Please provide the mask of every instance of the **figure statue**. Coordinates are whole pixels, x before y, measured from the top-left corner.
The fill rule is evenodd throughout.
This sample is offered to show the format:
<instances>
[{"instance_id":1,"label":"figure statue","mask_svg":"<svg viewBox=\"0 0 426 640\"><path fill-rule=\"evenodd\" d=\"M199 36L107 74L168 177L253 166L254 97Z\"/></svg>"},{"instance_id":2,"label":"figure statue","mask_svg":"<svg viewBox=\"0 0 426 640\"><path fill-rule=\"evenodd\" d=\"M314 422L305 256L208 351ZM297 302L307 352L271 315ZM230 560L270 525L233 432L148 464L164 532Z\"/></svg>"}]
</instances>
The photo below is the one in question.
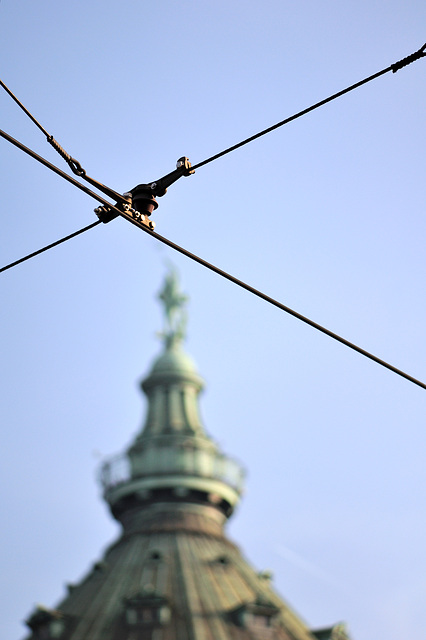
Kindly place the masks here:
<instances>
[{"instance_id":1,"label":"figure statue","mask_svg":"<svg viewBox=\"0 0 426 640\"><path fill-rule=\"evenodd\" d=\"M164 285L158 296L163 303L165 315L165 326L164 330L160 335L164 338L166 346L169 347L182 341L185 336L187 318L185 306L188 297L180 291L178 276L176 270L172 268L166 276Z\"/></svg>"}]
</instances>

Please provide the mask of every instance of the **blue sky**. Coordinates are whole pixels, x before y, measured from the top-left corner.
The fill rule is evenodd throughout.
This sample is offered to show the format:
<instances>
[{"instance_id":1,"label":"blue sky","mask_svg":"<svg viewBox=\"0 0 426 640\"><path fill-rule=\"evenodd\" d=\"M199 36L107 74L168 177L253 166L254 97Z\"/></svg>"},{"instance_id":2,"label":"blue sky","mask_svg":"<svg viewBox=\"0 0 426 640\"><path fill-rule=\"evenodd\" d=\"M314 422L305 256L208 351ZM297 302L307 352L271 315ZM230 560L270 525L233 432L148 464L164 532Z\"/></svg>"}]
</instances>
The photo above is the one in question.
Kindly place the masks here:
<instances>
[{"instance_id":1,"label":"blue sky","mask_svg":"<svg viewBox=\"0 0 426 640\"><path fill-rule=\"evenodd\" d=\"M425 392L162 246L123 220L115 220L5 273L1 277L3 463L1 467L3 518L1 554L3 608L1 637L19 640L25 632L21 622L38 602L52 607L63 595L65 583L79 580L118 532L102 503L95 475L101 458L123 450L140 426L144 406L136 385L160 347L155 335L162 323L156 298L169 260L174 262L190 299L188 347L208 385L200 403L206 427L226 452L242 461L248 471L247 492L228 529L255 567L273 569L275 587L313 628L345 619L355 640L421 636L426 624L425 491ZM421 2L217 2L36 2L1 0L0 11L2 79L91 176L121 192L170 172L182 154L195 163L412 53L425 43L426 6ZM171 186L155 214L158 232L425 382L426 378L424 237L425 60L386 76L207 166ZM2 227L0 253L3 265L92 222L95 202L1 139ZM1 128L65 170L66 166L5 92L0 94Z\"/></svg>"}]
</instances>

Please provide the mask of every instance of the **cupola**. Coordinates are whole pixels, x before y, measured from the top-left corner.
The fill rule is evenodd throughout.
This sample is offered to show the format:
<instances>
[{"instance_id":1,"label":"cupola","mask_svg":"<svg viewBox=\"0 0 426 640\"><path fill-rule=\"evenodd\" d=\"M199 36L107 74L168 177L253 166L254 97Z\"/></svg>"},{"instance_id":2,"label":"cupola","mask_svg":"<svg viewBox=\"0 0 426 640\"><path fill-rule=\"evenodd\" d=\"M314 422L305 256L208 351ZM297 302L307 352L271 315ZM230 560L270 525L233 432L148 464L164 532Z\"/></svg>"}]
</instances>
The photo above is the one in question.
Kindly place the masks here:
<instances>
[{"instance_id":1,"label":"cupola","mask_svg":"<svg viewBox=\"0 0 426 640\"><path fill-rule=\"evenodd\" d=\"M199 412L198 398L204 384L192 359L183 349L186 330L186 297L180 291L176 272L171 271L166 278L164 286L159 296L164 308L165 326L161 333L162 351L155 360L148 375L140 385L148 400L148 408L143 428L125 453L105 463L102 469L102 481L105 497L114 516L121 521L126 520L125 512L160 503L206 505L218 510L227 517L231 514L240 497L243 484L243 470L237 462L224 455L205 431Z\"/></svg>"}]
</instances>

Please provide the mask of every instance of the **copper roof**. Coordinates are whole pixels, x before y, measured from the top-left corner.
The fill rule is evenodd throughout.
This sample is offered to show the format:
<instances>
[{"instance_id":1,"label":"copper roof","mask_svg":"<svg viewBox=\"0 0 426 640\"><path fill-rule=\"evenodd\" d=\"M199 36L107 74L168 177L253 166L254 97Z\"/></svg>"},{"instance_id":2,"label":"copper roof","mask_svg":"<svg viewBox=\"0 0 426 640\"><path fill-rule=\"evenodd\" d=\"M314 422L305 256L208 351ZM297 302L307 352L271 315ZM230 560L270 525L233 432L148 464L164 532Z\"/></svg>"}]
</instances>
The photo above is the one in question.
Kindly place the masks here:
<instances>
[{"instance_id":1,"label":"copper roof","mask_svg":"<svg viewBox=\"0 0 426 640\"><path fill-rule=\"evenodd\" d=\"M144 515L138 510L128 518L128 526L119 540L109 548L101 562L96 563L80 584L70 588L70 593L55 609L56 618L59 613L64 621L63 640L244 640L251 638L273 638L279 640L314 640L306 626L271 588L270 583L250 566L237 547L224 536L222 525L224 518L215 506L187 505L171 502L147 506ZM136 613L131 616L128 611L143 611L139 620ZM38 636L35 629L32 639L52 636ZM163 618L158 614L162 608Z\"/></svg>"}]
</instances>

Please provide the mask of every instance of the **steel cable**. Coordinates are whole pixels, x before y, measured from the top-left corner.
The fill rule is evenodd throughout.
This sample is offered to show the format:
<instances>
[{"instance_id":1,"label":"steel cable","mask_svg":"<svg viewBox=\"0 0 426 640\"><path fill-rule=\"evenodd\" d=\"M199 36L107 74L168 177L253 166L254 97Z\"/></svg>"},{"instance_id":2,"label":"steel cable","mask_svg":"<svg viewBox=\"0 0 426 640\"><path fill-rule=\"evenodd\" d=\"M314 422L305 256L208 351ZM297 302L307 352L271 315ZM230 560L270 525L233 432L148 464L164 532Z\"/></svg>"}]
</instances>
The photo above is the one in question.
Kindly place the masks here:
<instances>
[{"instance_id":1,"label":"steel cable","mask_svg":"<svg viewBox=\"0 0 426 640\"><path fill-rule=\"evenodd\" d=\"M134 220L129 220L137 226L154 237L159 241L219 275L278 308L371 360L426 390L426 384L390 364L342 337L297 312L267 295L187 250L164 237L139 224ZM281 121L193 166L193 171L296 119L369 82L390 71L395 72L420 58L425 56L426 43L419 50L403 59L376 73ZM107 206L118 215L122 215L121 211L102 198L20 143L4 132L0 130L0 135L13 144L88 194ZM1 272L11 268L100 224L100 220L70 235L0 269ZM0 79L0 83L32 120L46 135L51 144L53 139L11 92ZM67 161L73 171L82 177L86 177L84 172L74 171L72 164L65 158L66 152L54 141L53 145L56 149Z\"/></svg>"},{"instance_id":2,"label":"steel cable","mask_svg":"<svg viewBox=\"0 0 426 640\"><path fill-rule=\"evenodd\" d=\"M391 71L394 73L405 66L425 56L426 42L419 50L409 56L368 77L320 101L309 107L304 109L293 115L257 133L193 166L192 169L195 170L210 163L219 158L291 122L344 95L366 84Z\"/></svg>"},{"instance_id":3,"label":"steel cable","mask_svg":"<svg viewBox=\"0 0 426 640\"><path fill-rule=\"evenodd\" d=\"M0 269L0 273L18 265L36 256L69 240L93 228L102 222L98 220L93 223L75 232L40 249L1 268Z\"/></svg>"},{"instance_id":4,"label":"steel cable","mask_svg":"<svg viewBox=\"0 0 426 640\"><path fill-rule=\"evenodd\" d=\"M134 221L135 225L162 243L240 287L269 303L306 324L364 356L396 374L426 390L426 384L392 365L364 349L319 324L255 288L207 261L170 240L150 230L146 227ZM23 258L0 269L0 273L45 251L92 228L102 222L98 220L93 224ZM111 207L118 213L120 213L118 209Z\"/></svg>"}]
</instances>

